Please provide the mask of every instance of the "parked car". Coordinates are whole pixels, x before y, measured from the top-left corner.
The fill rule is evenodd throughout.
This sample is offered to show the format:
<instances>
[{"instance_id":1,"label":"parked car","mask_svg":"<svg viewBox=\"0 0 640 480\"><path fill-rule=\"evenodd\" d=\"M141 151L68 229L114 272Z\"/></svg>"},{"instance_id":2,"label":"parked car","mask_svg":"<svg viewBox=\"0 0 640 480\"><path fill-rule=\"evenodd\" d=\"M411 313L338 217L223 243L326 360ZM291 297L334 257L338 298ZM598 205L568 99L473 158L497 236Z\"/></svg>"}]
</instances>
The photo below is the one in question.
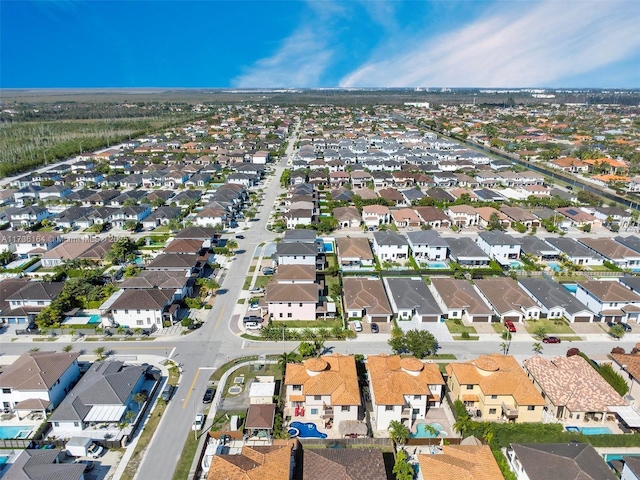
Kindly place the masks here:
<instances>
[{"instance_id":1,"label":"parked car","mask_svg":"<svg viewBox=\"0 0 640 480\"><path fill-rule=\"evenodd\" d=\"M543 343L561 343L561 339L557 337L553 336L545 336L542 340Z\"/></svg>"},{"instance_id":2,"label":"parked car","mask_svg":"<svg viewBox=\"0 0 640 480\"><path fill-rule=\"evenodd\" d=\"M250 311L256 311L260 309L260 308L258 303L251 303L248 309Z\"/></svg>"},{"instance_id":3,"label":"parked car","mask_svg":"<svg viewBox=\"0 0 640 480\"><path fill-rule=\"evenodd\" d=\"M89 472L93 470L95 466L95 462L91 460L84 460L78 459L74 461L74 463L84 465L85 467L85 472Z\"/></svg>"},{"instance_id":4,"label":"parked car","mask_svg":"<svg viewBox=\"0 0 640 480\"><path fill-rule=\"evenodd\" d=\"M372 323L371 326L371 332L374 333L379 333L379 327L376 323Z\"/></svg>"},{"instance_id":5,"label":"parked car","mask_svg":"<svg viewBox=\"0 0 640 480\"><path fill-rule=\"evenodd\" d=\"M174 389L173 385L166 383L160 395L161 399L167 402L171 399L172 395L173 395Z\"/></svg>"},{"instance_id":6,"label":"parked car","mask_svg":"<svg viewBox=\"0 0 640 480\"><path fill-rule=\"evenodd\" d=\"M264 288L253 288L249 290L249 293L254 294L262 294L265 292Z\"/></svg>"},{"instance_id":7,"label":"parked car","mask_svg":"<svg viewBox=\"0 0 640 480\"><path fill-rule=\"evenodd\" d=\"M204 394L203 399L203 403L207 404L212 402L215 392L216 391L212 388L207 388Z\"/></svg>"},{"instance_id":8,"label":"parked car","mask_svg":"<svg viewBox=\"0 0 640 480\"><path fill-rule=\"evenodd\" d=\"M263 274L266 275L272 275L275 273L275 269L270 267L264 267L262 270Z\"/></svg>"},{"instance_id":9,"label":"parked car","mask_svg":"<svg viewBox=\"0 0 640 480\"><path fill-rule=\"evenodd\" d=\"M235 238L238 239L243 239L245 238L244 235L235 235Z\"/></svg>"},{"instance_id":10,"label":"parked car","mask_svg":"<svg viewBox=\"0 0 640 480\"><path fill-rule=\"evenodd\" d=\"M608 321L607 324L607 326L612 327L616 325L618 325L622 326L626 333L627 332L631 332L632 330L631 326L626 323L622 322L617 323L619 322Z\"/></svg>"},{"instance_id":11,"label":"parked car","mask_svg":"<svg viewBox=\"0 0 640 480\"><path fill-rule=\"evenodd\" d=\"M187 329L190 330L195 330L201 327L202 325L202 323L200 322L195 322L187 326Z\"/></svg>"},{"instance_id":12,"label":"parked car","mask_svg":"<svg viewBox=\"0 0 640 480\"><path fill-rule=\"evenodd\" d=\"M96 443L92 443L92 444L87 450L88 456L90 456L94 458L98 458L103 452L104 448Z\"/></svg>"},{"instance_id":13,"label":"parked car","mask_svg":"<svg viewBox=\"0 0 640 480\"><path fill-rule=\"evenodd\" d=\"M512 333L516 332L516 328L514 324L511 320L506 320L505 319L504 324L508 331Z\"/></svg>"},{"instance_id":14,"label":"parked car","mask_svg":"<svg viewBox=\"0 0 640 480\"><path fill-rule=\"evenodd\" d=\"M362 332L363 331L363 327L361 321L355 321L353 322L352 322L354 329L354 331L358 332Z\"/></svg>"},{"instance_id":15,"label":"parked car","mask_svg":"<svg viewBox=\"0 0 640 480\"><path fill-rule=\"evenodd\" d=\"M197 431L199 431L203 429L205 421L205 417L204 414L198 413L200 414L196 414L194 421L192 425L192 430Z\"/></svg>"}]
</instances>

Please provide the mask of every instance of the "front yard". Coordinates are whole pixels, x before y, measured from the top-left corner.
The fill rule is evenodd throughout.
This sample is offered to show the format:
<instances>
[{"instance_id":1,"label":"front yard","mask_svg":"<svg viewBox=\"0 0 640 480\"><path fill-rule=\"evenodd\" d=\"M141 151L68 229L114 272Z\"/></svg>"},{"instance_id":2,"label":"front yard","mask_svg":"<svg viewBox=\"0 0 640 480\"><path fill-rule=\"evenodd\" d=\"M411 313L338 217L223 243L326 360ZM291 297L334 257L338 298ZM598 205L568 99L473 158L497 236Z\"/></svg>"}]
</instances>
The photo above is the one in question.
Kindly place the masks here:
<instances>
[{"instance_id":1,"label":"front yard","mask_svg":"<svg viewBox=\"0 0 640 480\"><path fill-rule=\"evenodd\" d=\"M558 320L540 319L538 320L526 320L524 324L526 331L531 334L534 335L538 329L544 328L546 335L567 334L576 334L565 319Z\"/></svg>"}]
</instances>

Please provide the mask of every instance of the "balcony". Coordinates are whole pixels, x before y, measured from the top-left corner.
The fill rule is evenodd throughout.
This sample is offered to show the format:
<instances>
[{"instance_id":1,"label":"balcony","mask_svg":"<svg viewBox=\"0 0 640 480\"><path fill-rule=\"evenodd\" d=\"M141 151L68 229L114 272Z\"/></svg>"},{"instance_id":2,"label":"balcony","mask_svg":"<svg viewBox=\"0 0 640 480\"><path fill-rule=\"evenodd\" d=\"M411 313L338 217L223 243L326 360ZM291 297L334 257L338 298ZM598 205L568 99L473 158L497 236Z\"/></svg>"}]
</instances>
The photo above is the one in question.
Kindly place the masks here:
<instances>
[{"instance_id":1,"label":"balcony","mask_svg":"<svg viewBox=\"0 0 640 480\"><path fill-rule=\"evenodd\" d=\"M401 412L401 417L404 418L410 418L412 414L412 409L409 407L404 407Z\"/></svg>"},{"instance_id":2,"label":"balcony","mask_svg":"<svg viewBox=\"0 0 640 480\"><path fill-rule=\"evenodd\" d=\"M334 416L334 411L333 407L325 407L324 411L323 418L333 418Z\"/></svg>"},{"instance_id":3,"label":"balcony","mask_svg":"<svg viewBox=\"0 0 640 480\"><path fill-rule=\"evenodd\" d=\"M503 413L506 417L510 419L519 417L518 416L518 411L516 408L506 405L503 401L502 403L502 409Z\"/></svg>"}]
</instances>

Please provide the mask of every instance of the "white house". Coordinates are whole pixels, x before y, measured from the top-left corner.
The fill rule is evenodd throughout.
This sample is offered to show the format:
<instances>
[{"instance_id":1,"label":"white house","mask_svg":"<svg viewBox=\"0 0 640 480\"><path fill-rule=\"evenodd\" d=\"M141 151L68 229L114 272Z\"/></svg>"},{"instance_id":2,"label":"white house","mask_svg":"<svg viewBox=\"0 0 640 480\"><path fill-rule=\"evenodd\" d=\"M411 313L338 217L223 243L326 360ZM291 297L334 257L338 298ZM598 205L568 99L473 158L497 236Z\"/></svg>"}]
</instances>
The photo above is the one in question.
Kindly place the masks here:
<instances>
[{"instance_id":1,"label":"white house","mask_svg":"<svg viewBox=\"0 0 640 480\"><path fill-rule=\"evenodd\" d=\"M255 164L265 164L269 162L270 156L269 152L267 151L258 151L253 154L252 158L252 162Z\"/></svg>"},{"instance_id":2,"label":"white house","mask_svg":"<svg viewBox=\"0 0 640 480\"><path fill-rule=\"evenodd\" d=\"M381 225L385 225L391 222L391 214L389 208L385 206L381 205L368 205L363 207L362 212L362 219L366 227L371 228L377 227Z\"/></svg>"},{"instance_id":3,"label":"white house","mask_svg":"<svg viewBox=\"0 0 640 480\"><path fill-rule=\"evenodd\" d=\"M406 238L393 231L384 231L382 232L374 232L373 251L381 262L389 261L390 262L407 261L409 254L409 244Z\"/></svg>"},{"instance_id":4,"label":"white house","mask_svg":"<svg viewBox=\"0 0 640 480\"><path fill-rule=\"evenodd\" d=\"M20 417L34 411L43 412L48 412L54 409L60 404L67 393L80 376L80 372L77 360L79 353L61 353L48 351L40 352L26 352L0 373L0 402L5 412L16 411Z\"/></svg>"},{"instance_id":5,"label":"white house","mask_svg":"<svg viewBox=\"0 0 640 480\"><path fill-rule=\"evenodd\" d=\"M276 247L275 261L279 265L316 265L317 246L314 242L279 242Z\"/></svg>"},{"instance_id":6,"label":"white house","mask_svg":"<svg viewBox=\"0 0 640 480\"><path fill-rule=\"evenodd\" d=\"M432 260L445 261L448 255L448 245L445 239L443 239L437 231L431 230L419 231L412 231L407 233L407 237L410 249L414 258L418 262Z\"/></svg>"},{"instance_id":7,"label":"white house","mask_svg":"<svg viewBox=\"0 0 640 480\"><path fill-rule=\"evenodd\" d=\"M503 265L509 265L510 261L516 260L520 257L521 249L521 243L513 237L500 231L483 231L478 234L477 244L489 257L494 259Z\"/></svg>"},{"instance_id":8,"label":"white house","mask_svg":"<svg viewBox=\"0 0 640 480\"><path fill-rule=\"evenodd\" d=\"M415 425L417 421L424 420L428 410L432 408L439 408L443 399L445 383L437 365L433 363L425 363L413 357L402 358L397 355L381 355L368 355L366 364L373 408L373 414L371 421L373 430L386 431L391 421L397 421L403 423L410 429Z\"/></svg>"},{"instance_id":9,"label":"white house","mask_svg":"<svg viewBox=\"0 0 640 480\"><path fill-rule=\"evenodd\" d=\"M0 233L0 251L7 250L22 258L28 258L32 256L39 255L50 250L61 243L62 237L57 232L46 233L18 231L4 231Z\"/></svg>"},{"instance_id":10,"label":"white house","mask_svg":"<svg viewBox=\"0 0 640 480\"><path fill-rule=\"evenodd\" d=\"M601 280L603 281L591 280L589 281L582 281L577 284L576 298L590 310L599 315L601 321L627 322L630 320L638 321L638 317L640 313L640 295L627 288L615 281Z\"/></svg>"},{"instance_id":11,"label":"white house","mask_svg":"<svg viewBox=\"0 0 640 480\"><path fill-rule=\"evenodd\" d=\"M171 309L174 296L174 292L170 290L148 289L127 289L117 291L106 301L100 307L103 316L107 317L112 323L131 328L153 328L162 329L165 320L170 321L174 320L177 307Z\"/></svg>"}]
</instances>

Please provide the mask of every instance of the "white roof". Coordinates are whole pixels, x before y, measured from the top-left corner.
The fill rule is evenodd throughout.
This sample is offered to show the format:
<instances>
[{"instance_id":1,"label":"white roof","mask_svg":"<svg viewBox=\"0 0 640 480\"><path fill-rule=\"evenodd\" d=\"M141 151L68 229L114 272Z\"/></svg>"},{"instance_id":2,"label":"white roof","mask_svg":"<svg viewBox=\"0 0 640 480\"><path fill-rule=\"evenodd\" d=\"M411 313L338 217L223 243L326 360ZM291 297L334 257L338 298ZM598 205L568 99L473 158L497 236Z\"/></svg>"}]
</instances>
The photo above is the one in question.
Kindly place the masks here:
<instances>
[{"instance_id":1,"label":"white roof","mask_svg":"<svg viewBox=\"0 0 640 480\"><path fill-rule=\"evenodd\" d=\"M623 419L624 423L628 426L632 428L636 428L640 427L640 412L636 407L632 406L608 406L609 411L615 412Z\"/></svg>"},{"instance_id":2,"label":"white roof","mask_svg":"<svg viewBox=\"0 0 640 480\"><path fill-rule=\"evenodd\" d=\"M249 395L250 397L254 397L273 396L274 394L276 385L275 382L253 382L251 385Z\"/></svg>"},{"instance_id":3,"label":"white roof","mask_svg":"<svg viewBox=\"0 0 640 480\"><path fill-rule=\"evenodd\" d=\"M95 405L91 409L83 421L88 422L115 422L120 421L127 407L118 405L108 406L110 405Z\"/></svg>"}]
</instances>

